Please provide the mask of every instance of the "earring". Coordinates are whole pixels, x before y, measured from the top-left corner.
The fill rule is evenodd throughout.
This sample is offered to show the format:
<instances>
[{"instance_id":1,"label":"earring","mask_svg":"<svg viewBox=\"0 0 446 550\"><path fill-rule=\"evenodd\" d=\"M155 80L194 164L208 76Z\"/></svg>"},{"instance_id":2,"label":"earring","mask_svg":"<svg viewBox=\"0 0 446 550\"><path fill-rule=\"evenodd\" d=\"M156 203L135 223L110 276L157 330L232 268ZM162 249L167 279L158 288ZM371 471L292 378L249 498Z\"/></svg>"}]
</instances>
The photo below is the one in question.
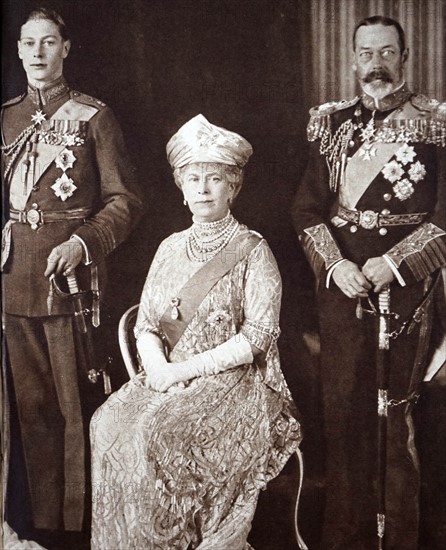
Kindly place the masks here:
<instances>
[{"instance_id":1,"label":"earring","mask_svg":"<svg viewBox=\"0 0 446 550\"><path fill-rule=\"evenodd\" d=\"M185 198L183 201L184 206L187 206L188 204Z\"/></svg>"}]
</instances>

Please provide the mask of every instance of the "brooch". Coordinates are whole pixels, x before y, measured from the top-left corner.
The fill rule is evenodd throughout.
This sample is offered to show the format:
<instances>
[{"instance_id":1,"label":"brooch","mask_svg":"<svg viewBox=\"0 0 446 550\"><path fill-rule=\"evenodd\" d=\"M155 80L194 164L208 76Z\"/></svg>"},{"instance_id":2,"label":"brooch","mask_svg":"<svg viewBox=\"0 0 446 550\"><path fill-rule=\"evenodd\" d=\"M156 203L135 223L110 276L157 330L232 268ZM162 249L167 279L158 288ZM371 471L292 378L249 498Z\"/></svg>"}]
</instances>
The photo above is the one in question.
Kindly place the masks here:
<instances>
[{"instance_id":1,"label":"brooch","mask_svg":"<svg viewBox=\"0 0 446 550\"><path fill-rule=\"evenodd\" d=\"M211 312L206 320L206 323L212 326L216 327L226 323L230 322L232 318L230 314L225 310L221 309Z\"/></svg>"},{"instance_id":2,"label":"brooch","mask_svg":"<svg viewBox=\"0 0 446 550\"><path fill-rule=\"evenodd\" d=\"M172 298L171 301L171 308L172 306L171 312L171 316L172 320L176 320L179 318L180 314L178 307L180 302L180 299L178 298Z\"/></svg>"}]
</instances>

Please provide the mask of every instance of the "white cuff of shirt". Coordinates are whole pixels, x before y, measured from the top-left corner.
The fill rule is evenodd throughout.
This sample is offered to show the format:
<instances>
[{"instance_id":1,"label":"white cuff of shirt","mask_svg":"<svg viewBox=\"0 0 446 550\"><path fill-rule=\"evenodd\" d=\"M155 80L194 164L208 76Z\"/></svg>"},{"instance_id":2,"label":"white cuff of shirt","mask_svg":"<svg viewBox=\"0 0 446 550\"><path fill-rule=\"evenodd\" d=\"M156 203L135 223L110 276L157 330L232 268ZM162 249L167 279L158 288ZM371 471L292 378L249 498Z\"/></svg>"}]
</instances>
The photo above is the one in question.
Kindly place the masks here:
<instances>
[{"instance_id":1,"label":"white cuff of shirt","mask_svg":"<svg viewBox=\"0 0 446 550\"><path fill-rule=\"evenodd\" d=\"M332 265L329 269L327 273L326 280L326 288L329 288L331 278L334 270L337 266L346 261L345 257L344 259L339 260Z\"/></svg>"},{"instance_id":2,"label":"white cuff of shirt","mask_svg":"<svg viewBox=\"0 0 446 550\"><path fill-rule=\"evenodd\" d=\"M400 285L403 287L407 285L406 284L397 267L393 260L386 254L384 254L383 257L391 269Z\"/></svg>"},{"instance_id":3,"label":"white cuff of shirt","mask_svg":"<svg viewBox=\"0 0 446 550\"><path fill-rule=\"evenodd\" d=\"M80 242L82 246L84 251L84 255L85 259L84 258L83 263L86 265L90 265L92 262L87 246L83 239L76 235L72 235L69 240L76 240Z\"/></svg>"}]
</instances>

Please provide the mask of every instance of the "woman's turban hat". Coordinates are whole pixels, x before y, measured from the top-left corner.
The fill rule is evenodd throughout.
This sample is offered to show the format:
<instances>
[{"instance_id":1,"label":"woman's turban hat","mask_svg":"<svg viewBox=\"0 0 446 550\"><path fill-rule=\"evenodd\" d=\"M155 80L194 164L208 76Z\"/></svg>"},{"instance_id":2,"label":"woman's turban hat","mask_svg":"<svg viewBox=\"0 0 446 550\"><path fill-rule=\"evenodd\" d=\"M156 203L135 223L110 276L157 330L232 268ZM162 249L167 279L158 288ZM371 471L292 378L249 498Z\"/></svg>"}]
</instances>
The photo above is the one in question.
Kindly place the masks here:
<instances>
[{"instance_id":1,"label":"woman's turban hat","mask_svg":"<svg viewBox=\"0 0 446 550\"><path fill-rule=\"evenodd\" d=\"M179 168L192 163L205 162L218 163L237 166L241 168L246 164L253 151L250 143L241 136L225 129L211 124L203 115L199 114L183 125L169 141L166 147L168 161L173 169Z\"/></svg>"}]
</instances>

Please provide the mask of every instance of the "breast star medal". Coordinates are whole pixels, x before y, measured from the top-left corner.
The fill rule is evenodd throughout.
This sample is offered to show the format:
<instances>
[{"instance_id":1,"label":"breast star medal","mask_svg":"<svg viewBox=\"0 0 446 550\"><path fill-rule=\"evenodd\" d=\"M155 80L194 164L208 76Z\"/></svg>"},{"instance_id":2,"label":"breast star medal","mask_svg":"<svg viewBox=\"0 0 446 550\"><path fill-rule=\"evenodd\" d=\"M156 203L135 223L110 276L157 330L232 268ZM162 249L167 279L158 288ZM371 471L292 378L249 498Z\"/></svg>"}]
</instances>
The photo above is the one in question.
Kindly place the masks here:
<instances>
[{"instance_id":1,"label":"breast star medal","mask_svg":"<svg viewBox=\"0 0 446 550\"><path fill-rule=\"evenodd\" d=\"M75 155L71 150L64 148L58 155L55 160L55 165L63 171L63 173L51 187L54 191L56 196L65 201L72 196L77 187L75 186L73 181L66 173L67 170L72 168L76 159Z\"/></svg>"},{"instance_id":2,"label":"breast star medal","mask_svg":"<svg viewBox=\"0 0 446 550\"><path fill-rule=\"evenodd\" d=\"M62 176L56 180L56 181L51 187L54 191L56 196L60 198L62 201L66 201L70 197L72 196L74 192L77 188L74 184L73 180L67 176L65 171Z\"/></svg>"},{"instance_id":3,"label":"breast star medal","mask_svg":"<svg viewBox=\"0 0 446 550\"><path fill-rule=\"evenodd\" d=\"M76 159L75 155L72 151L65 148L64 150L60 152L55 161L57 167L65 172L67 169L72 168Z\"/></svg>"}]
</instances>

